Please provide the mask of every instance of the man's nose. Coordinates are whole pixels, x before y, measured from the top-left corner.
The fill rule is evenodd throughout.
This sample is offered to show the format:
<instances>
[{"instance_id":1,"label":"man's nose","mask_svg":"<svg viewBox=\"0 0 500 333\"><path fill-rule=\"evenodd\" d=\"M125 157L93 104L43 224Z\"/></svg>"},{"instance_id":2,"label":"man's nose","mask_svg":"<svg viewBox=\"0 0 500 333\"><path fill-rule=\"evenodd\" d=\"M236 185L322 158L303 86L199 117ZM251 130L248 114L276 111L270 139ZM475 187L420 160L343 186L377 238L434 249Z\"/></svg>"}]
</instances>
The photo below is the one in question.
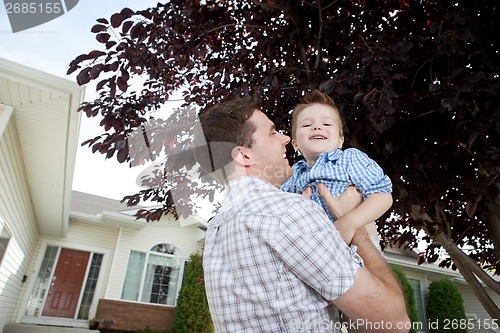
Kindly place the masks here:
<instances>
[{"instance_id":1,"label":"man's nose","mask_svg":"<svg viewBox=\"0 0 500 333\"><path fill-rule=\"evenodd\" d=\"M286 135L282 134L281 134L283 137L283 144L286 145L290 142L290 137Z\"/></svg>"}]
</instances>

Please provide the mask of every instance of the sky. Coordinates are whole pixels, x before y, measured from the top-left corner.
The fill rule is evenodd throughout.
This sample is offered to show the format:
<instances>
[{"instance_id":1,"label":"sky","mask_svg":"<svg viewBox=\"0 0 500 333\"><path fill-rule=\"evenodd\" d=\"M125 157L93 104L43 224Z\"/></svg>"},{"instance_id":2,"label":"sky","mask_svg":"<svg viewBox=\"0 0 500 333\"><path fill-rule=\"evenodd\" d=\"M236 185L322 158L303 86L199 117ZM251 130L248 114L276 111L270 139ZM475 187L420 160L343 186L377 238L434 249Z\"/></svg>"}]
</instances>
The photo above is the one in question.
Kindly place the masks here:
<instances>
[{"instance_id":1,"label":"sky","mask_svg":"<svg viewBox=\"0 0 500 333\"><path fill-rule=\"evenodd\" d=\"M5 6L0 6L0 57L18 63L76 82L75 77L78 71L70 76L66 75L69 63L80 54L87 53L95 49L101 49L101 44L96 41L94 35L90 30L98 18L107 18L126 7L136 10L156 6L158 0L79 0L75 7L61 16L44 24L13 34ZM98 154L92 154L91 149L87 147L78 148L73 185L73 190L84 192L120 200L126 195L136 194L140 189L136 184L136 179L142 170L138 167L130 169L127 163L121 164L114 159L105 160L104 155ZM89 119L82 114L79 138L79 143L104 132L98 126L98 121ZM93 87L89 84L86 88L84 100L93 100L96 95Z\"/></svg>"},{"instance_id":2,"label":"sky","mask_svg":"<svg viewBox=\"0 0 500 333\"><path fill-rule=\"evenodd\" d=\"M90 31L98 18L107 18L126 7L136 10L156 6L158 0L78 0L76 6L65 14L46 23L20 32L13 33L9 21L5 7L0 5L0 57L15 62L76 82L74 73L70 76L66 75L69 63L79 55L95 49L101 49L101 44L96 41L94 35ZM129 168L127 163L119 164L114 157L106 161L103 154L92 154L91 149L87 147L79 147L77 154L73 185L74 190L119 200L125 196L137 193L140 189L136 184L137 177L146 167ZM98 125L99 120L91 119L82 114L79 138L79 144L104 132ZM96 95L91 82L86 88L84 100L93 100ZM167 105L168 109L175 109L178 105ZM206 211L211 211L211 205L208 206Z\"/></svg>"}]
</instances>

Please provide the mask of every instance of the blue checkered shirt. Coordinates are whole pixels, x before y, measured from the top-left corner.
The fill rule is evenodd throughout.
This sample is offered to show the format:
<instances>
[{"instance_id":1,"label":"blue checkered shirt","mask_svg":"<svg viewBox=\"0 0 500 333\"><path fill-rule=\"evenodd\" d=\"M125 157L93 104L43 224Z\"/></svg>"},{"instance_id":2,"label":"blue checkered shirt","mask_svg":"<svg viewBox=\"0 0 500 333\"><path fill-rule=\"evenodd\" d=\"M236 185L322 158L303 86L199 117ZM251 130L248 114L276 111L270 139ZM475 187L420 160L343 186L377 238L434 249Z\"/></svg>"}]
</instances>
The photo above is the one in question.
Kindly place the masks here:
<instances>
[{"instance_id":1,"label":"blue checkered shirt","mask_svg":"<svg viewBox=\"0 0 500 333\"><path fill-rule=\"evenodd\" d=\"M281 187L282 191L297 193L301 193L308 187L312 187L312 194L311 199L320 204L326 212L332 222L336 220L328 209L324 201L319 194L316 186L319 182L325 184L335 198L340 196L348 186L353 185L362 192L364 200L373 193L392 193L392 183L388 176L385 175L381 167L364 153L357 149L353 148L349 148L344 151L338 149L332 152L326 152L321 154L316 162L314 166L309 166L305 160L298 161L293 167L294 173Z\"/></svg>"},{"instance_id":2,"label":"blue checkered shirt","mask_svg":"<svg viewBox=\"0 0 500 333\"><path fill-rule=\"evenodd\" d=\"M300 195L283 192L263 180L252 177L243 177L231 181L228 185L229 189L220 212L209 222L206 234L203 265L207 297L216 333L309 332L335 332L336 309L330 302L346 292L353 284L356 273L362 265L362 259L355 253L355 249L347 246L329 220L320 206Z\"/></svg>"}]
</instances>

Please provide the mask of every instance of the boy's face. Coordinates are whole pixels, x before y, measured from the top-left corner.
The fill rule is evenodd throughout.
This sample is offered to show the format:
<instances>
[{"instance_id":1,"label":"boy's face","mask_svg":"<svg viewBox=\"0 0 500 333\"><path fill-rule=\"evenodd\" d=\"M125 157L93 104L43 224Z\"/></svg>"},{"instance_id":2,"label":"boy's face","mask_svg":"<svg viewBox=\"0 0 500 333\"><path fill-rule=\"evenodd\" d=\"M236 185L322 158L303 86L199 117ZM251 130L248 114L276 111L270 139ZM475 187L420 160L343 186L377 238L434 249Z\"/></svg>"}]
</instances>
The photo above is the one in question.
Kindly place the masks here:
<instances>
[{"instance_id":1,"label":"boy's face","mask_svg":"<svg viewBox=\"0 0 500 333\"><path fill-rule=\"evenodd\" d=\"M344 140L343 136L340 135L341 123L339 116L336 110L329 106L321 104L313 104L302 110L297 116L296 123L296 130L295 137L292 141L294 148L302 153L309 165L313 165L321 153L326 152L330 152L335 150L341 148Z\"/></svg>"}]
</instances>

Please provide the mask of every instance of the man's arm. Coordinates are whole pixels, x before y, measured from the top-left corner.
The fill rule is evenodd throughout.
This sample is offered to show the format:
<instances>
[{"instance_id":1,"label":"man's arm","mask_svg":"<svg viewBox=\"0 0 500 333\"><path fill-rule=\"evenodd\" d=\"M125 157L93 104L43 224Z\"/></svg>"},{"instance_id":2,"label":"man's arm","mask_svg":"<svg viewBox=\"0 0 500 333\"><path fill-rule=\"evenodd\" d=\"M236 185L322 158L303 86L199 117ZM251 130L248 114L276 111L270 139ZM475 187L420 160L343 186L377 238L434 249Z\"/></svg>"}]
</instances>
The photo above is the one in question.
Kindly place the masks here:
<instances>
[{"instance_id":1,"label":"man's arm","mask_svg":"<svg viewBox=\"0 0 500 333\"><path fill-rule=\"evenodd\" d=\"M408 332L411 324L407 315L405 301L401 287L397 279L387 263L380 253L371 242L365 229L361 228L355 234L352 240L352 244L357 246L357 252L364 261L365 267L358 270L353 284L347 292L332 302L353 321L359 329L368 332ZM361 202L361 195L355 195L351 187L338 199L332 197L329 191L319 191L328 206L336 218L340 218L356 207ZM367 220L364 224L371 221Z\"/></svg>"}]
</instances>

